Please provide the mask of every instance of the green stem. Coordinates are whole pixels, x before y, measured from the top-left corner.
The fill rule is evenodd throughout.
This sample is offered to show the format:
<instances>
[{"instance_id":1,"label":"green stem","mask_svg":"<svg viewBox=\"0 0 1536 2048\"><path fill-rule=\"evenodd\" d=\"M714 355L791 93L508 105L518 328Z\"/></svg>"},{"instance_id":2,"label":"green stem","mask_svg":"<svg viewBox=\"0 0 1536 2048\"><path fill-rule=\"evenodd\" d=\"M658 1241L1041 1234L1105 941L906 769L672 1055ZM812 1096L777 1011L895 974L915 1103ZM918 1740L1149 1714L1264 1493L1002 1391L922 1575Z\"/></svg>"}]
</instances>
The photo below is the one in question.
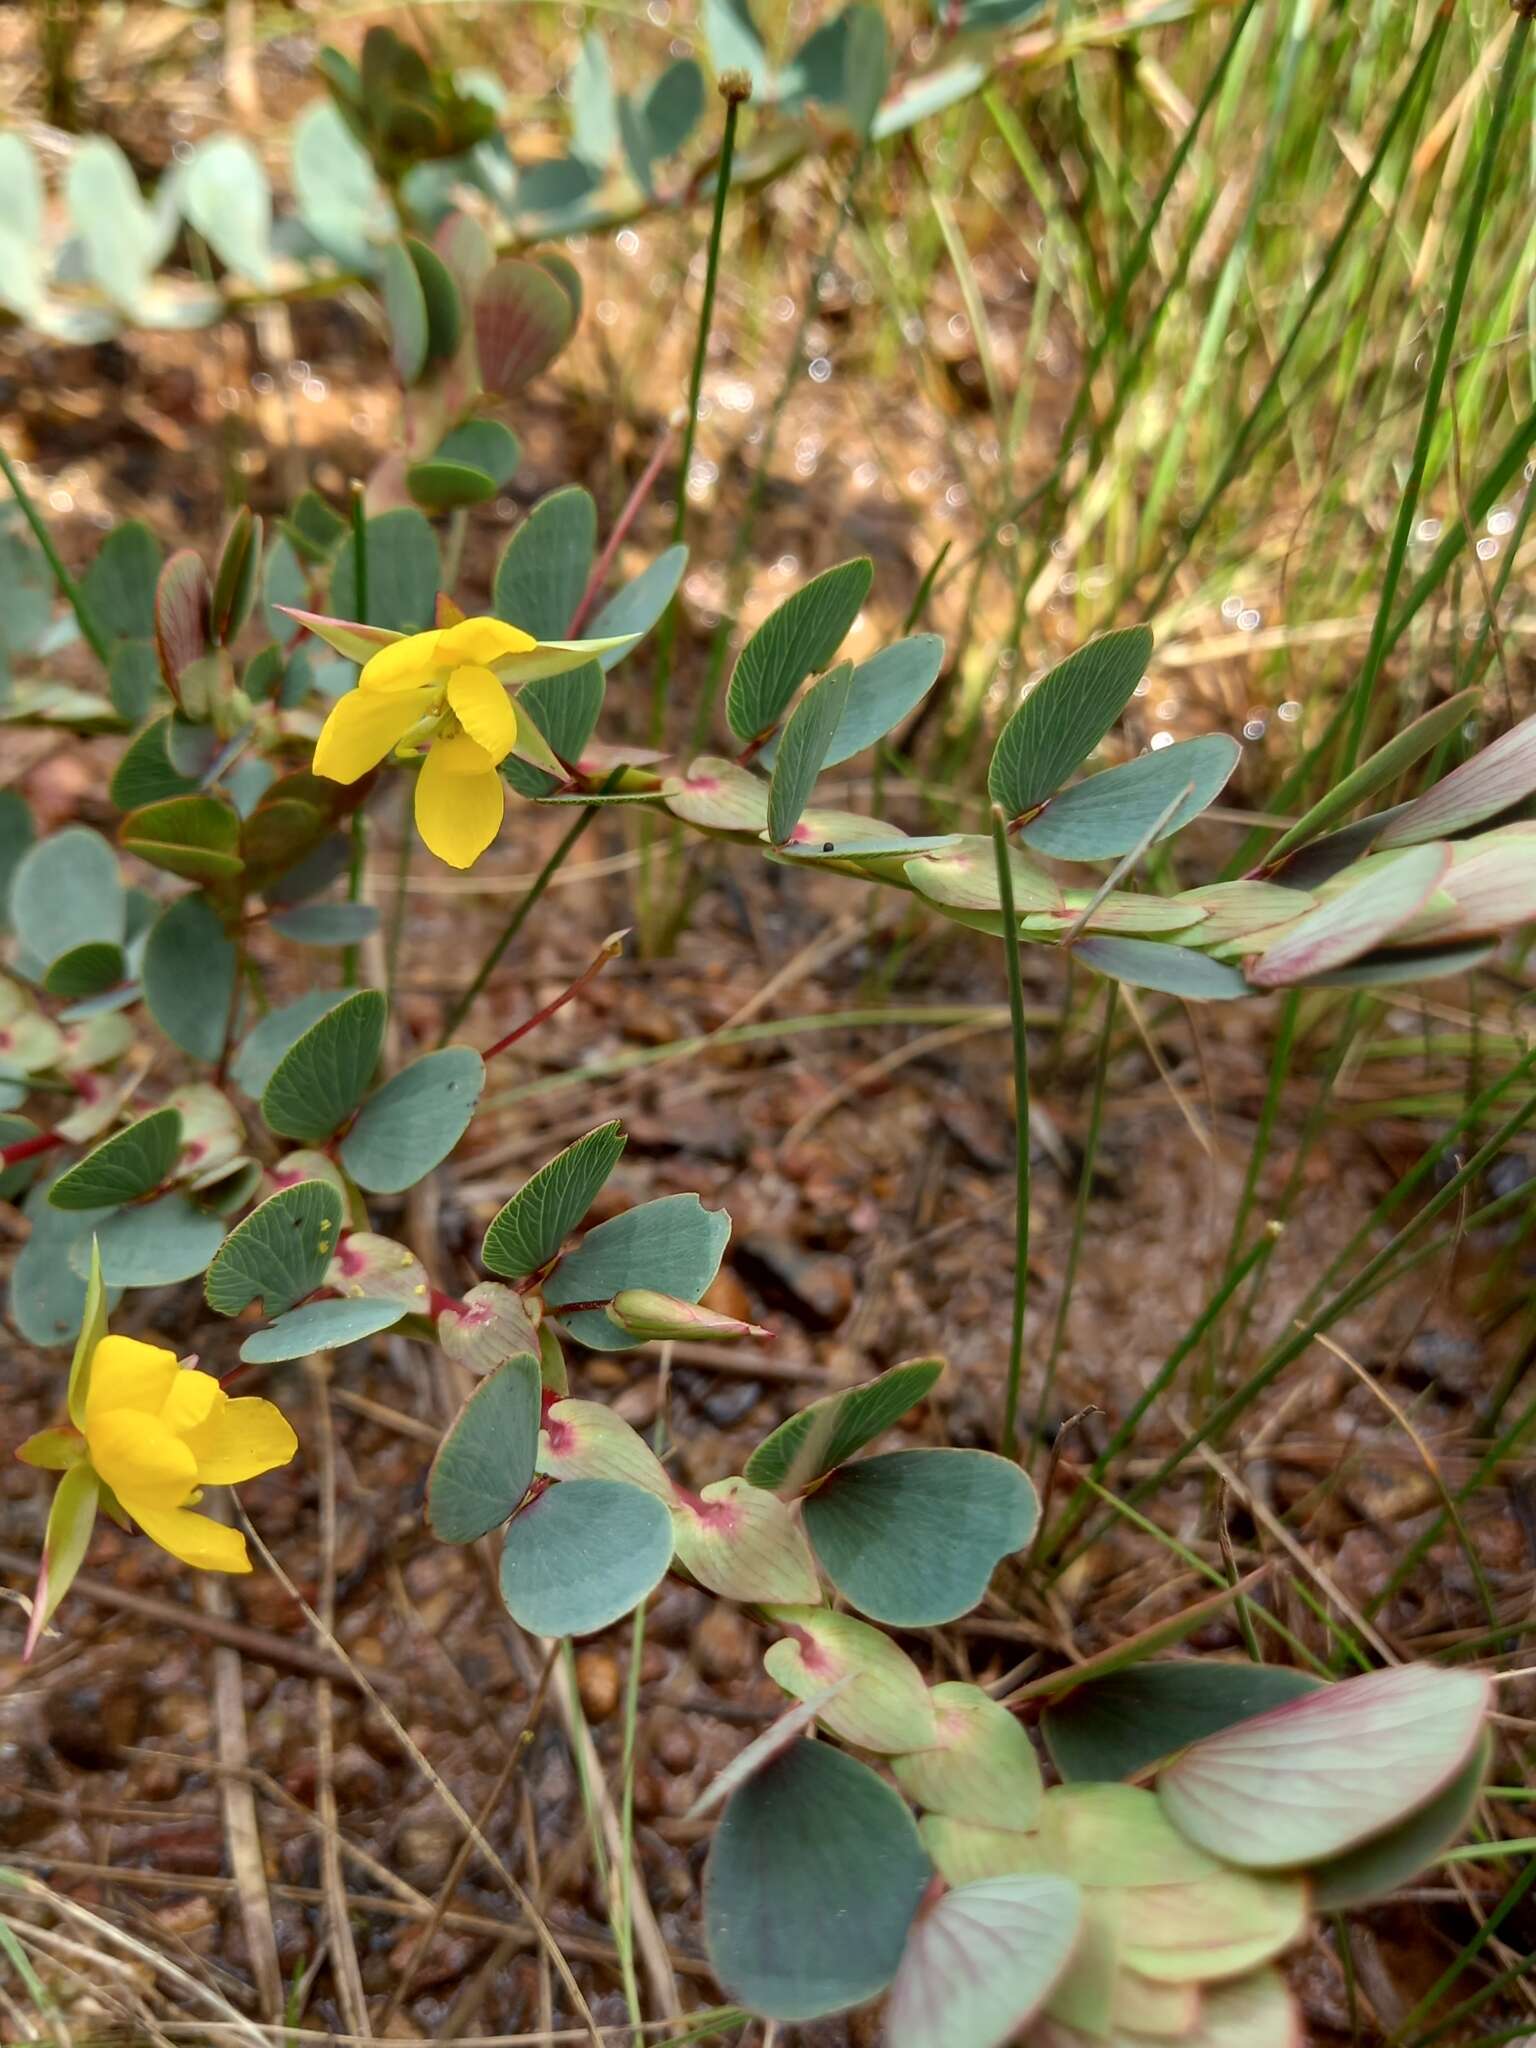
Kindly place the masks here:
<instances>
[{"instance_id":1,"label":"green stem","mask_svg":"<svg viewBox=\"0 0 1536 2048\"><path fill-rule=\"evenodd\" d=\"M365 809L360 805L352 814L350 833L351 845L348 879L347 901L353 905L361 901L367 848L367 824ZM353 943L344 949L342 959L342 983L344 988L353 989L359 984L360 948Z\"/></svg>"},{"instance_id":2,"label":"green stem","mask_svg":"<svg viewBox=\"0 0 1536 2048\"><path fill-rule=\"evenodd\" d=\"M1005 958L1012 1044L1015 1105L1015 1246L1010 1346L1001 1445L1003 1456L1013 1458L1018 1454L1017 1418L1021 1387L1030 1230L1030 1141L1028 1051L1023 998L1020 944L1005 818L1002 808L993 806L992 834L1004 930Z\"/></svg>"},{"instance_id":3,"label":"green stem","mask_svg":"<svg viewBox=\"0 0 1536 2048\"><path fill-rule=\"evenodd\" d=\"M399 818L399 844L390 925L386 946L386 987L389 998L393 1002L397 982L399 957L408 902L409 880L416 840L407 799Z\"/></svg>"},{"instance_id":4,"label":"green stem","mask_svg":"<svg viewBox=\"0 0 1536 2048\"><path fill-rule=\"evenodd\" d=\"M353 482L351 503L351 520L354 550L356 618L359 624L369 624L369 597L368 552L363 485Z\"/></svg>"},{"instance_id":5,"label":"green stem","mask_svg":"<svg viewBox=\"0 0 1536 2048\"><path fill-rule=\"evenodd\" d=\"M1080 1167L1074 1210L1073 1231L1035 1419L1034 1441L1043 1440L1045 1412L1054 1384L1086 1231L1087 1213L1095 1173L1105 1098L1107 1075L1118 1005L1118 983L1105 981L1106 999L1097 1052L1088 1127Z\"/></svg>"},{"instance_id":6,"label":"green stem","mask_svg":"<svg viewBox=\"0 0 1536 2048\"><path fill-rule=\"evenodd\" d=\"M742 95L734 89L724 92L726 111L707 254L705 278L691 369L672 534L673 545L682 542L686 528L688 483L696 437L700 398L715 305L722 239ZM676 634L677 602L675 596L667 610L658 639L652 686L651 745L662 745Z\"/></svg>"},{"instance_id":7,"label":"green stem","mask_svg":"<svg viewBox=\"0 0 1536 2048\"><path fill-rule=\"evenodd\" d=\"M482 963L473 980L454 1005L444 1025L438 1041L439 1048L445 1045L485 986L508 947L521 930L553 878L602 807L593 803L583 808L541 868Z\"/></svg>"},{"instance_id":8,"label":"green stem","mask_svg":"<svg viewBox=\"0 0 1536 2048\"><path fill-rule=\"evenodd\" d=\"M1365 733L1373 695L1392 636L1392 611L1414 524L1439 415L1440 404L1475 255L1488 212L1488 202L1499 151L1535 16L1525 11L1518 17L1500 72L1499 82L1468 204L1463 232L1429 371L1408 478L1402 493L1369 647L1351 698L1351 711L1341 771L1347 773L1356 763Z\"/></svg>"},{"instance_id":9,"label":"green stem","mask_svg":"<svg viewBox=\"0 0 1536 2048\"><path fill-rule=\"evenodd\" d=\"M746 81L736 73L721 82L726 111L706 262L706 273L691 369L673 525L673 545L682 541L686 526L689 478L696 436L703 375L711 330L736 133ZM655 866L657 828L648 815L639 821L637 895L643 949L649 954L666 949L670 920L658 907ZM663 747L679 620L679 598L675 593L664 612L656 638L651 690L650 740L652 747ZM670 873L675 864L677 834L675 826L668 829L674 857L668 864Z\"/></svg>"},{"instance_id":10,"label":"green stem","mask_svg":"<svg viewBox=\"0 0 1536 2048\"><path fill-rule=\"evenodd\" d=\"M645 1647L646 1609L642 1599L632 1618L630 1656L625 1688L621 1762L620 1861L618 1889L619 1923L613 1930L619 1954L622 1984L632 2027L634 2048L644 2048L644 2019L635 1964L632 1890L634 1874L634 1798L640 1682Z\"/></svg>"},{"instance_id":11,"label":"green stem","mask_svg":"<svg viewBox=\"0 0 1536 2048\"><path fill-rule=\"evenodd\" d=\"M707 738L742 595L740 585L765 497L784 415L806 359L806 339L820 309L820 281L834 260L869 146L867 137L862 139L854 152L847 180L824 241L815 253L806 288L806 295L779 387L765 427L746 507L735 534L727 569L727 600L712 637L705 680L692 726L692 745L696 751Z\"/></svg>"},{"instance_id":12,"label":"green stem","mask_svg":"<svg viewBox=\"0 0 1536 2048\"><path fill-rule=\"evenodd\" d=\"M0 469L47 561L58 588L73 612L82 635L103 667L110 667L111 653L109 642L96 622L82 591L61 560L46 526L4 449L0 446Z\"/></svg>"}]
</instances>

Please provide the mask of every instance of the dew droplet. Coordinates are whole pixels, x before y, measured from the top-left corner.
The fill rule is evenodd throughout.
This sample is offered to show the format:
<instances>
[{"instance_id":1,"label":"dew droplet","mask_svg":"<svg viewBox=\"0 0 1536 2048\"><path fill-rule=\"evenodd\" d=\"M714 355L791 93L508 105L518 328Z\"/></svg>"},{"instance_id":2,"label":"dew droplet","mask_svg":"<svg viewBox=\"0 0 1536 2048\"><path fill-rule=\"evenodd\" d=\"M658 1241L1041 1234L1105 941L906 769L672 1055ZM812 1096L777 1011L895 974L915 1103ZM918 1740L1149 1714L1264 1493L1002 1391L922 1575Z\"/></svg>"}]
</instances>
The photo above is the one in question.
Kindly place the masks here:
<instances>
[{"instance_id":1,"label":"dew droplet","mask_svg":"<svg viewBox=\"0 0 1536 2048\"><path fill-rule=\"evenodd\" d=\"M1174 744L1174 737L1171 733L1163 732L1157 732L1152 735L1149 744L1150 750L1154 752L1161 751Z\"/></svg>"}]
</instances>

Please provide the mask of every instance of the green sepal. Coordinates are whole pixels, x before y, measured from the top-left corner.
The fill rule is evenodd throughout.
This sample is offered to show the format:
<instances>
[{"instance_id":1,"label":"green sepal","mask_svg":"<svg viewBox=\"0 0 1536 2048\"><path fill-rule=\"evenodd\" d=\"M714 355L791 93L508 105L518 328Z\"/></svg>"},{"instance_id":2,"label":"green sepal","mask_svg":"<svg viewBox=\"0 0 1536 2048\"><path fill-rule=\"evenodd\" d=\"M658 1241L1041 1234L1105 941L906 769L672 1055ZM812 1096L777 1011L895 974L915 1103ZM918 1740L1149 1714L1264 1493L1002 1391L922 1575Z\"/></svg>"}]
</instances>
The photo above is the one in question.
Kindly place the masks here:
<instances>
[{"instance_id":1,"label":"green sepal","mask_svg":"<svg viewBox=\"0 0 1536 2048\"><path fill-rule=\"evenodd\" d=\"M107 1333L107 1310L98 1243L93 1234L89 1269L81 1325L71 1363L68 1385L67 1406L71 1423L78 1429L83 1429L88 1392L91 1361L96 1347Z\"/></svg>"},{"instance_id":2,"label":"green sepal","mask_svg":"<svg viewBox=\"0 0 1536 2048\"><path fill-rule=\"evenodd\" d=\"M82 1462L87 1454L85 1439L79 1430L66 1426L58 1426L36 1432L15 1449L16 1458L36 1469L65 1472Z\"/></svg>"}]
</instances>

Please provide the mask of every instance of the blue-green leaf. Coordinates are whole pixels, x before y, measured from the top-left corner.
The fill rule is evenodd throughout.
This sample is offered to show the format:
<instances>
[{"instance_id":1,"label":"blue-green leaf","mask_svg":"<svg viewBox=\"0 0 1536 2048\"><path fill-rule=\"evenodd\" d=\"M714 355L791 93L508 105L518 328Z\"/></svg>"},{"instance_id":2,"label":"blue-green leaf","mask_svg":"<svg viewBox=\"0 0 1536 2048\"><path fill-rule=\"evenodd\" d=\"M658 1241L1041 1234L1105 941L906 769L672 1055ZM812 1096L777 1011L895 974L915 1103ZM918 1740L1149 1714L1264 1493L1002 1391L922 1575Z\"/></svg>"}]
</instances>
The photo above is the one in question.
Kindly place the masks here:
<instances>
[{"instance_id":1,"label":"blue-green leaf","mask_svg":"<svg viewBox=\"0 0 1536 2048\"><path fill-rule=\"evenodd\" d=\"M22 948L45 966L76 948L95 941L122 945L126 926L126 896L112 849L100 835L86 827L68 827L34 844L16 866L10 890L10 919Z\"/></svg>"},{"instance_id":2,"label":"blue-green leaf","mask_svg":"<svg viewBox=\"0 0 1536 2048\"><path fill-rule=\"evenodd\" d=\"M235 1316L255 1301L268 1316L281 1316L323 1284L344 1218L343 1198L339 1188L324 1180L299 1181L268 1198L246 1217L224 1241L208 1271L204 1291L209 1305L222 1315Z\"/></svg>"},{"instance_id":3,"label":"blue-green leaf","mask_svg":"<svg viewBox=\"0 0 1536 2048\"><path fill-rule=\"evenodd\" d=\"M57 1210L49 1204L47 1183L32 1188L22 1208L32 1228L12 1267L8 1306L14 1326L28 1342L46 1349L74 1342L85 1312L92 1233L114 1212L107 1210L79 1212ZM115 1290L106 1297L109 1308L117 1298Z\"/></svg>"},{"instance_id":4,"label":"blue-green leaf","mask_svg":"<svg viewBox=\"0 0 1536 2048\"><path fill-rule=\"evenodd\" d=\"M259 1098L283 1056L304 1032L346 998L347 990L314 990L272 1011L254 1026L235 1054L231 1070L233 1080L248 1096Z\"/></svg>"},{"instance_id":5,"label":"blue-green leaf","mask_svg":"<svg viewBox=\"0 0 1536 2048\"><path fill-rule=\"evenodd\" d=\"M891 1982L932 1871L911 1815L901 1799L864 1764L821 1741L802 1741L770 1761L732 1795L720 1822L705 1873L704 1908L709 1956L726 1996L753 2011L786 2022L809 2020L869 2000Z\"/></svg>"},{"instance_id":6,"label":"blue-green leaf","mask_svg":"<svg viewBox=\"0 0 1536 2048\"><path fill-rule=\"evenodd\" d=\"M96 1232L103 1278L108 1286L149 1287L174 1284L203 1273L225 1237L221 1219L194 1205L180 1192L171 1192L148 1204L119 1209L100 1223ZM82 1275L88 1271L89 1243L78 1243L70 1257Z\"/></svg>"},{"instance_id":7,"label":"blue-green leaf","mask_svg":"<svg viewBox=\"0 0 1536 2048\"><path fill-rule=\"evenodd\" d=\"M581 50L568 79L574 141L577 154L596 170L607 169L618 143L615 87L605 46L599 34L589 30L583 39Z\"/></svg>"},{"instance_id":8,"label":"blue-green leaf","mask_svg":"<svg viewBox=\"0 0 1536 2048\"><path fill-rule=\"evenodd\" d=\"M265 170L252 146L242 138L228 133L212 136L197 147L181 178L181 201L187 217L226 267L260 285L270 281L272 254L272 194Z\"/></svg>"},{"instance_id":9,"label":"blue-green leaf","mask_svg":"<svg viewBox=\"0 0 1536 2048\"><path fill-rule=\"evenodd\" d=\"M548 1262L579 1223L616 1167L626 1143L622 1125L616 1120L588 1132L536 1171L498 1213L486 1231L481 1261L488 1270L516 1280L536 1272Z\"/></svg>"},{"instance_id":10,"label":"blue-green leaf","mask_svg":"<svg viewBox=\"0 0 1536 2048\"><path fill-rule=\"evenodd\" d=\"M530 1354L519 1354L500 1366L474 1390L448 1430L435 1456L428 1484L428 1517L433 1531L442 1542L470 1543L510 1519L520 1505L534 1476L540 1427L541 1379L537 1360Z\"/></svg>"},{"instance_id":11,"label":"blue-green leaf","mask_svg":"<svg viewBox=\"0 0 1536 2048\"><path fill-rule=\"evenodd\" d=\"M517 1624L544 1637L594 1634L635 1609L659 1583L670 1562L674 1543L669 1511L653 1493L619 1481L575 1480L553 1484L514 1517L505 1534L500 1573L501 1596Z\"/></svg>"},{"instance_id":12,"label":"blue-green leaf","mask_svg":"<svg viewBox=\"0 0 1536 2048\"><path fill-rule=\"evenodd\" d=\"M674 596L686 569L689 549L681 543L668 548L604 604L590 625L589 636L596 639L642 636L655 625ZM599 664L606 672L630 652L630 647L611 648L599 657Z\"/></svg>"},{"instance_id":13,"label":"blue-green leaf","mask_svg":"<svg viewBox=\"0 0 1536 2048\"><path fill-rule=\"evenodd\" d=\"M544 496L511 536L497 566L493 586L493 607L498 616L540 640L564 636L584 593L591 572L596 544L596 506L589 492L573 485Z\"/></svg>"},{"instance_id":14,"label":"blue-green leaf","mask_svg":"<svg viewBox=\"0 0 1536 2048\"><path fill-rule=\"evenodd\" d=\"M176 900L158 918L150 931L141 968L146 1005L159 1028L182 1050L205 1061L216 1061L221 1053L234 990L237 967L236 950L204 895L193 893Z\"/></svg>"},{"instance_id":15,"label":"blue-green leaf","mask_svg":"<svg viewBox=\"0 0 1536 2048\"><path fill-rule=\"evenodd\" d=\"M944 657L944 641L939 634L922 633L892 644L854 667L849 696L823 765L836 766L863 751L896 727L916 708L936 680Z\"/></svg>"},{"instance_id":16,"label":"blue-green leaf","mask_svg":"<svg viewBox=\"0 0 1536 2048\"><path fill-rule=\"evenodd\" d=\"M404 506L367 518L364 529L367 573L367 625L406 633L428 630L433 625L441 568L437 543L431 526L420 511ZM349 530L337 553L328 592L332 611L342 620L359 621L354 535Z\"/></svg>"},{"instance_id":17,"label":"blue-green leaf","mask_svg":"<svg viewBox=\"0 0 1536 2048\"><path fill-rule=\"evenodd\" d=\"M111 637L148 641L155 632L155 590L161 564L161 549L151 530L141 521L126 521L113 528L105 537L83 580L84 597L95 619Z\"/></svg>"},{"instance_id":18,"label":"blue-green leaf","mask_svg":"<svg viewBox=\"0 0 1536 2048\"><path fill-rule=\"evenodd\" d=\"M1086 937L1073 944L1074 955L1099 972L1117 980L1198 1001L1230 1000L1252 994L1251 986L1235 968L1185 946L1132 937Z\"/></svg>"},{"instance_id":19,"label":"blue-green leaf","mask_svg":"<svg viewBox=\"0 0 1536 2048\"><path fill-rule=\"evenodd\" d=\"M1063 860L1115 859L1141 846L1162 815L1184 790L1188 791L1158 831L1152 844L1174 835L1215 801L1242 757L1239 743L1225 734L1212 734L1181 742L1097 774L1060 792L1020 830L1020 837L1036 851Z\"/></svg>"},{"instance_id":20,"label":"blue-green leaf","mask_svg":"<svg viewBox=\"0 0 1536 2048\"><path fill-rule=\"evenodd\" d=\"M1077 651L1043 677L1015 710L1000 734L988 773L988 792L1012 819L1021 816L1053 796L1112 728L1144 674L1152 648L1152 634L1143 626L1111 633Z\"/></svg>"},{"instance_id":21,"label":"blue-green leaf","mask_svg":"<svg viewBox=\"0 0 1536 2048\"><path fill-rule=\"evenodd\" d=\"M274 913L270 919L271 929L294 943L317 948L334 948L359 944L378 930L379 914L373 905L350 902L312 903Z\"/></svg>"},{"instance_id":22,"label":"blue-green leaf","mask_svg":"<svg viewBox=\"0 0 1536 2048\"><path fill-rule=\"evenodd\" d=\"M748 1482L788 1497L798 1495L886 1431L930 1392L944 1370L942 1360L931 1358L906 1361L873 1380L824 1397L791 1416L756 1447L743 1470Z\"/></svg>"},{"instance_id":23,"label":"blue-green leaf","mask_svg":"<svg viewBox=\"0 0 1536 2048\"><path fill-rule=\"evenodd\" d=\"M1050 1700L1042 1719L1042 1731L1061 1776L1068 1781L1114 1781L1132 1777L1192 1742L1317 1688L1322 1681L1286 1667L1224 1662L1206 1658L1137 1664L1084 1683Z\"/></svg>"},{"instance_id":24,"label":"blue-green leaf","mask_svg":"<svg viewBox=\"0 0 1536 2048\"><path fill-rule=\"evenodd\" d=\"M937 1625L955 1619L980 1602L997 1562L1028 1543L1038 1517L1038 1501L1029 1479L1015 1462L984 1451L918 1449L867 1459L832 1472L804 1501L805 1528L824 1571L853 1607L877 1621L896 1627Z\"/></svg>"},{"instance_id":25,"label":"blue-green leaf","mask_svg":"<svg viewBox=\"0 0 1536 2048\"><path fill-rule=\"evenodd\" d=\"M359 1104L377 1067L387 1016L386 998L376 990L357 990L315 1022L283 1054L261 1094L262 1114L272 1131L313 1145L331 1136Z\"/></svg>"},{"instance_id":26,"label":"blue-green leaf","mask_svg":"<svg viewBox=\"0 0 1536 2048\"><path fill-rule=\"evenodd\" d=\"M323 99L311 103L295 122L290 140L290 168L296 202L305 229L342 265L370 270L378 263L377 243L394 230L394 212L363 146L353 137L337 107Z\"/></svg>"},{"instance_id":27,"label":"blue-green leaf","mask_svg":"<svg viewBox=\"0 0 1536 2048\"><path fill-rule=\"evenodd\" d=\"M100 1209L135 1201L161 1187L169 1176L181 1146L181 1116L175 1108L163 1108L148 1115L108 1138L60 1176L50 1187L49 1199L55 1208L75 1210Z\"/></svg>"},{"instance_id":28,"label":"blue-green leaf","mask_svg":"<svg viewBox=\"0 0 1536 2048\"><path fill-rule=\"evenodd\" d=\"M746 743L772 731L806 677L829 666L867 596L873 579L873 563L865 556L837 565L813 579L768 615L749 638L735 664L727 692L727 719L733 734Z\"/></svg>"},{"instance_id":29,"label":"blue-green leaf","mask_svg":"<svg viewBox=\"0 0 1536 2048\"><path fill-rule=\"evenodd\" d=\"M845 709L852 680L852 665L845 662L813 684L788 718L776 753L768 796L768 837L779 846L789 840L808 802Z\"/></svg>"},{"instance_id":30,"label":"blue-green leaf","mask_svg":"<svg viewBox=\"0 0 1536 2048\"><path fill-rule=\"evenodd\" d=\"M749 0L703 0L701 18L709 55L717 76L731 70L744 71L751 81L754 97L760 100L772 96L773 74L761 36L751 15Z\"/></svg>"},{"instance_id":31,"label":"blue-green leaf","mask_svg":"<svg viewBox=\"0 0 1536 2048\"><path fill-rule=\"evenodd\" d=\"M246 1363L272 1363L333 1351L395 1325L411 1310L408 1301L363 1297L314 1301L287 1312L266 1328L247 1338L240 1348L239 1358Z\"/></svg>"},{"instance_id":32,"label":"blue-green leaf","mask_svg":"<svg viewBox=\"0 0 1536 2048\"><path fill-rule=\"evenodd\" d=\"M679 1194L643 1203L594 1228L575 1249L560 1260L542 1291L551 1309L578 1302L608 1301L625 1288L644 1287L696 1303L716 1276L731 1231L728 1215L705 1210L695 1194ZM559 1318L570 1335L590 1348L610 1351L632 1348L637 1340L604 1310L586 1310Z\"/></svg>"},{"instance_id":33,"label":"blue-green leaf","mask_svg":"<svg viewBox=\"0 0 1536 2048\"><path fill-rule=\"evenodd\" d=\"M342 1164L358 1185L372 1192L393 1193L407 1189L427 1175L453 1150L471 1120L484 1085L485 1069L479 1053L469 1047L451 1046L427 1054L401 1069L366 1100L338 1150Z\"/></svg>"}]
</instances>

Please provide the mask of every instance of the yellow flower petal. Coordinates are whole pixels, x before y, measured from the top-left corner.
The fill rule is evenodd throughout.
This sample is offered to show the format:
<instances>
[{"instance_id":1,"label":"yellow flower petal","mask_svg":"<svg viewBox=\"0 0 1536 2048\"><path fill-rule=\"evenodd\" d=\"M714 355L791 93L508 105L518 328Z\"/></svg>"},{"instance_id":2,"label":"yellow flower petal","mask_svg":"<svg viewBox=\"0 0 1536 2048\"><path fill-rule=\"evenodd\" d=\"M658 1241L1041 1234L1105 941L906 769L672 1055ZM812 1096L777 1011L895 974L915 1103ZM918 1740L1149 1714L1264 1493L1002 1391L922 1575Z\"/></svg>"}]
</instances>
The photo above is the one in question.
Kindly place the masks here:
<instances>
[{"instance_id":1,"label":"yellow flower petal","mask_svg":"<svg viewBox=\"0 0 1536 2048\"><path fill-rule=\"evenodd\" d=\"M431 852L454 868L467 869L493 841L501 825L505 803L504 787L488 753L466 734L432 744L418 778L415 795L415 818L418 831Z\"/></svg>"},{"instance_id":2,"label":"yellow flower petal","mask_svg":"<svg viewBox=\"0 0 1536 2048\"><path fill-rule=\"evenodd\" d=\"M437 685L382 693L353 689L336 701L324 724L315 749L312 768L316 774L343 783L353 783L383 760L418 720L440 700Z\"/></svg>"},{"instance_id":3,"label":"yellow flower petal","mask_svg":"<svg viewBox=\"0 0 1536 2048\"><path fill-rule=\"evenodd\" d=\"M464 620L442 632L436 652L440 661L487 665L506 656L529 652L537 646L535 638L524 631L493 617L483 616Z\"/></svg>"},{"instance_id":4,"label":"yellow flower petal","mask_svg":"<svg viewBox=\"0 0 1536 2048\"><path fill-rule=\"evenodd\" d=\"M418 633L384 646L363 665L357 686L371 693L400 691L420 686L432 680L433 670L444 662L439 644L445 635L435 630Z\"/></svg>"},{"instance_id":5,"label":"yellow flower petal","mask_svg":"<svg viewBox=\"0 0 1536 2048\"><path fill-rule=\"evenodd\" d=\"M157 1417L179 1370L175 1352L124 1336L109 1334L100 1340L92 1355L85 1415L87 1429L97 1417L114 1410L134 1410Z\"/></svg>"},{"instance_id":6,"label":"yellow flower petal","mask_svg":"<svg viewBox=\"0 0 1536 2048\"><path fill-rule=\"evenodd\" d=\"M159 1419L124 1407L87 1420L87 1439L92 1467L136 1517L140 1502L151 1508L174 1508L184 1502L197 1483L197 1463L190 1447Z\"/></svg>"},{"instance_id":7,"label":"yellow flower petal","mask_svg":"<svg viewBox=\"0 0 1536 2048\"><path fill-rule=\"evenodd\" d=\"M510 750L517 736L518 723L516 714L506 688L487 667L461 666L452 671L447 684L447 698L449 706L470 738L485 751L493 763L499 763Z\"/></svg>"},{"instance_id":8,"label":"yellow flower petal","mask_svg":"<svg viewBox=\"0 0 1536 2048\"><path fill-rule=\"evenodd\" d=\"M281 1412L265 1398L224 1398L201 1426L189 1433L185 1440L195 1456L199 1481L210 1484L237 1484L289 1462L297 1450L297 1436Z\"/></svg>"},{"instance_id":9,"label":"yellow flower petal","mask_svg":"<svg viewBox=\"0 0 1536 2048\"><path fill-rule=\"evenodd\" d=\"M185 1439L201 1425L205 1424L217 1408L228 1400L212 1375L195 1369L178 1371L160 1411L160 1420L175 1434Z\"/></svg>"},{"instance_id":10,"label":"yellow flower petal","mask_svg":"<svg viewBox=\"0 0 1536 2048\"><path fill-rule=\"evenodd\" d=\"M142 1530L153 1542L183 1563L198 1569L231 1573L248 1573L252 1569L243 1533L183 1508L155 1509L132 1502L129 1511Z\"/></svg>"}]
</instances>

